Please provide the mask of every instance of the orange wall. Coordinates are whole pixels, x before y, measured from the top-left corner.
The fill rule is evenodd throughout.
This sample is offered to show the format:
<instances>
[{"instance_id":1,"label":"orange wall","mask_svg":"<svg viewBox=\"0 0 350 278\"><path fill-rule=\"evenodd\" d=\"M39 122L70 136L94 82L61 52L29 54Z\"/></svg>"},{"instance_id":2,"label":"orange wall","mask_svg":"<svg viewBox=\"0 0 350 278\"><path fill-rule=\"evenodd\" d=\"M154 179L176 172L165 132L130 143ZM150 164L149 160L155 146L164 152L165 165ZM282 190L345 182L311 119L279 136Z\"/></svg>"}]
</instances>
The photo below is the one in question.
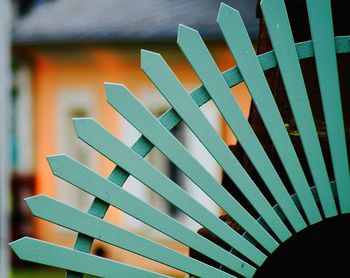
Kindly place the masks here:
<instances>
[{"instance_id":1,"label":"orange wall","mask_svg":"<svg viewBox=\"0 0 350 278\"><path fill-rule=\"evenodd\" d=\"M57 143L58 129L56 125L57 109L57 96L62 88L87 88L95 93L97 98L96 109L96 120L118 137L122 137L118 128L118 115L105 101L103 82L113 82L125 84L135 95L145 87L153 87L150 82L140 69L139 54L140 46L124 45L111 47L86 46L63 49L63 48L34 49L33 54L34 65L33 70L35 149L36 194L44 194L55 197L55 187L57 180L51 172L45 156L56 154L58 150ZM162 53L164 57L181 81L186 85L188 90L194 89L200 82L184 57L175 47L168 45L150 45L151 49ZM71 246L76 235L59 232L55 226L40 220L35 220L35 226L36 236L42 239ZM210 48L221 72L233 66L234 62L226 47L221 44L212 44ZM250 99L243 84L234 88L235 95L246 115L249 111ZM105 176L109 175L114 165L99 155L98 172ZM222 120L222 134L228 144L236 143L234 138ZM107 216L108 221L118 222L121 214L116 210L112 210ZM126 261L129 256L119 251L112 253L111 257ZM142 264L141 260L132 257L136 264ZM163 271L173 273L168 268ZM149 266L154 269L160 266Z\"/></svg>"}]
</instances>

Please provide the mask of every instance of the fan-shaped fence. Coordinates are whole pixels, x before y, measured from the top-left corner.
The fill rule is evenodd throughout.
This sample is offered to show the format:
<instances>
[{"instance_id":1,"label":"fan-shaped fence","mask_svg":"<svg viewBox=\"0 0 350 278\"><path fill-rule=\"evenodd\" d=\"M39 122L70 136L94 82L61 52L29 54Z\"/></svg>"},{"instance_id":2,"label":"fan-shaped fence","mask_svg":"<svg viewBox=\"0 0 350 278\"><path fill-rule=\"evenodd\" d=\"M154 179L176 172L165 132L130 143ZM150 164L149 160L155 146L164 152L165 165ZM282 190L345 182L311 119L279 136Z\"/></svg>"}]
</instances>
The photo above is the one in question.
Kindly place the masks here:
<instances>
[{"instance_id":1,"label":"fan-shaped fence","mask_svg":"<svg viewBox=\"0 0 350 278\"><path fill-rule=\"evenodd\" d=\"M350 36L334 37L332 23L330 0L308 0L307 5L312 36L312 40L295 44L283 0L264 0L261 6L274 50L257 56L238 12L224 4L220 7L218 22L237 65L221 74L199 33L191 28L179 25L178 44L197 74L203 85L188 94L160 54L142 50L141 56L142 69L172 107L157 120L123 85L105 83L107 102L143 134L130 149L92 119L74 119L77 136L82 140L117 165L106 179L75 160L65 155L52 156L48 158L53 174L95 197L88 212L83 212L46 196L40 195L25 199L34 215L79 233L73 249L63 247L31 238L23 238L10 244L13 250L22 259L68 270L67 277L81 277L83 273L104 277L164 277L162 275L89 254L94 238L199 277L230 277L234 275L251 277L264 262L283 242L310 225L350 211L350 179L336 58L336 53L350 53ZM197 137L259 214L259 220L255 219L235 198L216 181L170 132L182 120ZM219 263L223 267L218 269L106 222L103 218L109 206L113 206ZM246 231L243 235L232 229L176 184L144 159L155 146ZM167 215L138 199L122 188L130 174L210 231L232 248L230 252L208 240ZM292 186L295 194L291 196L254 132L232 95L230 89L241 82L245 82ZM315 57L335 180L331 182L328 175L301 70L299 60ZM310 187L264 74L264 70L279 67L315 187ZM208 101L213 101L235 136L276 202L275 207L271 204L210 124L199 108Z\"/></svg>"}]
</instances>

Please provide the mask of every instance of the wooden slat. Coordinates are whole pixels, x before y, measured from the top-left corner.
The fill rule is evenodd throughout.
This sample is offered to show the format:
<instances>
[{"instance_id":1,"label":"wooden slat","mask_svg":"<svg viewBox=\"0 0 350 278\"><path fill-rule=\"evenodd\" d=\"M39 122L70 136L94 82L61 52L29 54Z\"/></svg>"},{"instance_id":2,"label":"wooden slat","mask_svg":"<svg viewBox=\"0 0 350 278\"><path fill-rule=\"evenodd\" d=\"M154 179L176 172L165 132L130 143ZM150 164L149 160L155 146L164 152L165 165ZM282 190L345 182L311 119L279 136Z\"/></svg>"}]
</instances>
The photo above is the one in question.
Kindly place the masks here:
<instances>
[{"instance_id":1,"label":"wooden slat","mask_svg":"<svg viewBox=\"0 0 350 278\"><path fill-rule=\"evenodd\" d=\"M197 160L193 158L179 141L163 126L159 122L142 104L138 102L124 86L113 84L106 84L107 101L118 111L165 155L175 164L214 201L234 219L264 247L271 253L278 247L278 242L272 238L262 226L258 225L255 219L212 177Z\"/></svg>"},{"instance_id":2,"label":"wooden slat","mask_svg":"<svg viewBox=\"0 0 350 278\"><path fill-rule=\"evenodd\" d=\"M64 155L54 156L48 158L50 166L54 174L82 190L94 196L136 218L148 225L184 244L211 258L216 261L221 263L230 269L236 272L250 277L254 274L255 268L235 256L230 254L210 241L200 236L195 232L187 228L182 224L156 209L150 206L145 203L101 176L98 175L80 163ZM265 255L261 260L263 262L266 257ZM118 152L115 153L120 155Z\"/></svg>"},{"instance_id":3,"label":"wooden slat","mask_svg":"<svg viewBox=\"0 0 350 278\"><path fill-rule=\"evenodd\" d=\"M304 209L310 223L314 223L321 220L321 217L314 200L305 176L290 139L286 130L281 116L265 77L262 69L259 64L254 52L249 55L249 53L253 51L245 46L245 51L248 52L247 59L249 59L249 65L244 61L237 61L241 66L240 71L252 96L252 98L258 109L261 117L279 156L289 178L295 190L299 197Z\"/></svg>"},{"instance_id":4,"label":"wooden slat","mask_svg":"<svg viewBox=\"0 0 350 278\"><path fill-rule=\"evenodd\" d=\"M231 51L248 88L251 92L252 97L259 110L274 110L269 112L279 115L276 104L270 91L260 89L266 87L266 82L264 76L254 49L244 25L242 18L238 12L225 4L221 4L218 18L218 22L223 33L226 41ZM222 87L226 87L226 91L221 93L213 88L211 95L217 105L223 107L222 110L226 109L226 120L230 125L233 131L257 170L275 198L281 209L293 227L295 231L299 231L305 228L306 224L288 193L284 185L266 154L264 150L250 126L244 128L248 131L241 135L242 127L243 123L236 127L239 116L231 112L234 100L227 86L223 83ZM285 132L281 119L279 123L281 132ZM247 123L241 115L241 121ZM220 77L220 84L224 80ZM264 111L260 114L267 114Z\"/></svg>"},{"instance_id":5,"label":"wooden slat","mask_svg":"<svg viewBox=\"0 0 350 278\"><path fill-rule=\"evenodd\" d=\"M182 50L190 62L215 103L251 161L265 183L269 190L283 209L284 212L296 231L303 229L307 225L297 210L281 180L269 159L250 125L246 119L237 103L233 97L229 88L226 83L198 32L189 28L181 28L179 32L179 37L178 41ZM230 33L237 35L240 34L248 36L245 32L244 26L236 26L230 23L229 13L225 13L225 7L223 3L219 13L219 23L223 31L230 30ZM289 231L287 232L285 227L280 228L279 234L282 241L286 240L290 235Z\"/></svg>"},{"instance_id":6,"label":"wooden slat","mask_svg":"<svg viewBox=\"0 0 350 278\"><path fill-rule=\"evenodd\" d=\"M288 98L298 130L306 158L315 184L319 195L324 213L327 217L336 215L337 211L329 183L330 183L315 125L307 93L300 65L298 59L293 37L284 2L272 0L263 0L261 6L266 24L276 57ZM309 206L310 210L308 213L310 223L314 223L320 220L320 216L310 191L310 190L304 192L309 199L310 204Z\"/></svg>"},{"instance_id":7,"label":"wooden slat","mask_svg":"<svg viewBox=\"0 0 350 278\"><path fill-rule=\"evenodd\" d=\"M180 187L159 171L149 163L98 124L93 119L76 119L74 123L78 137L129 173L142 182L151 189L173 204L193 219L211 231L228 244L233 247L240 253L255 263L260 264L264 261L265 255L253 245L249 242L242 238L240 234L231 228L222 221L201 204L193 198Z\"/></svg>"},{"instance_id":8,"label":"wooden slat","mask_svg":"<svg viewBox=\"0 0 350 278\"><path fill-rule=\"evenodd\" d=\"M141 67L159 90L182 118L193 132L217 161L251 203L264 219L268 220L270 225L274 226L271 222L276 219L276 215L271 206L262 194L241 165L216 132L209 122L189 96L171 70L160 55L147 51L142 51L142 60Z\"/></svg>"},{"instance_id":9,"label":"wooden slat","mask_svg":"<svg viewBox=\"0 0 350 278\"><path fill-rule=\"evenodd\" d=\"M69 206L43 195L39 195L25 199L33 215L75 231L92 237L156 261L197 276L202 277L224 277L228 278L232 276L215 268L163 246L157 243L108 223L96 217Z\"/></svg>"},{"instance_id":10,"label":"wooden slat","mask_svg":"<svg viewBox=\"0 0 350 278\"><path fill-rule=\"evenodd\" d=\"M120 275L123 277L135 277L133 278L146 277L152 278L161 277L170 277L167 276L141 269L121 263L107 259L77 251L50 243L32 238L25 237L10 244L11 247L18 257L24 260L73 271L84 271L84 273L100 277L116 277Z\"/></svg>"},{"instance_id":11,"label":"wooden slat","mask_svg":"<svg viewBox=\"0 0 350 278\"><path fill-rule=\"evenodd\" d=\"M336 183L341 212L346 213L350 212L350 181L349 166L345 136L345 130L344 126L337 66L331 10L331 5L329 0L308 0L307 4L312 38L315 55L318 78L319 82L326 125Z\"/></svg>"},{"instance_id":12,"label":"wooden slat","mask_svg":"<svg viewBox=\"0 0 350 278\"><path fill-rule=\"evenodd\" d=\"M221 113L244 149L246 153L264 181L269 189L272 190L274 197L281 197L282 191L277 189L284 189L284 195L288 198L288 193L284 187L267 156L248 122L245 118L239 106L232 96L231 92L198 32L185 26L181 25L178 32L178 44L193 67L195 71L212 98ZM269 207L270 211L268 214L261 214L265 221L279 238L282 242L286 240L292 235L291 234L279 217L274 213L272 207ZM290 212L299 217L299 223L303 222L300 213L295 209ZM272 183L276 181L276 177L279 181L278 188ZM233 179L234 172L228 172L229 177ZM294 204L290 201L289 209L292 209ZM288 200L285 197L283 201Z\"/></svg>"}]
</instances>

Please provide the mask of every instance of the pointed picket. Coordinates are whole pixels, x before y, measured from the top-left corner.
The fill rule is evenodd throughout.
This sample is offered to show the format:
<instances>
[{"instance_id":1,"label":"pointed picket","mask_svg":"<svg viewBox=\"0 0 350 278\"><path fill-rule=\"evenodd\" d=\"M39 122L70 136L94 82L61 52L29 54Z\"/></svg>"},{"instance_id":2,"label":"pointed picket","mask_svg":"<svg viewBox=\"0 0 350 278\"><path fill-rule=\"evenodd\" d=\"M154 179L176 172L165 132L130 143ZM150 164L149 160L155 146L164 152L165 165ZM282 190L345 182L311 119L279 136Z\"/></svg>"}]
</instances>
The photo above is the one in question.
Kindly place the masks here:
<instances>
[{"instance_id":1,"label":"pointed picket","mask_svg":"<svg viewBox=\"0 0 350 278\"><path fill-rule=\"evenodd\" d=\"M272 0L265 0L261 2L261 8L263 12L270 39L274 49L279 68L297 127L303 147L304 152L319 196L324 213L328 217L333 216L337 214L335 203L332 193L329 179L316 129L305 85L299 62L287 13L284 2ZM309 206L313 205L314 221L319 220L319 214L316 210L316 206L313 201ZM311 192L307 194L311 197Z\"/></svg>"},{"instance_id":2,"label":"pointed picket","mask_svg":"<svg viewBox=\"0 0 350 278\"><path fill-rule=\"evenodd\" d=\"M221 263L230 269L240 274L250 277L254 274L255 268L206 239L196 233L170 217L140 200L113 183L92 171L80 163L64 155L54 156L48 158L51 169L55 175L70 183L80 189L94 196L134 217L139 220L163 233L209 257L215 261ZM258 262L262 263L266 257L258 257ZM206 252L210 249L210 253Z\"/></svg>"},{"instance_id":3,"label":"pointed picket","mask_svg":"<svg viewBox=\"0 0 350 278\"><path fill-rule=\"evenodd\" d=\"M180 32L185 34L181 36L182 40L179 39L180 46L193 67L215 103L251 161L265 183L269 190L283 209L283 211L296 231L303 229L306 225L303 219L291 199L285 187L264 150L250 125L244 116L240 108L233 97L229 88L226 83L198 32L192 29L183 27ZM286 232L287 231L283 230L279 233L285 236L279 239L283 240L287 239ZM222 18L222 11L218 16ZM228 26L231 28L234 26Z\"/></svg>"},{"instance_id":4,"label":"pointed picket","mask_svg":"<svg viewBox=\"0 0 350 278\"><path fill-rule=\"evenodd\" d=\"M258 225L255 219L211 176L197 160L192 157L184 147L167 129L163 127L153 115L140 103L132 95L124 86L110 84L106 84L107 101L118 111L136 128L149 140L165 155L171 160L195 183L213 200L234 219L264 247L271 253L278 247L278 243L267 232L262 226Z\"/></svg>"},{"instance_id":5,"label":"pointed picket","mask_svg":"<svg viewBox=\"0 0 350 278\"><path fill-rule=\"evenodd\" d=\"M224 277L228 278L233 276L228 274L187 256L172 250L157 243L137 235L113 225L93 216L64 204L48 197L41 195L25 199L33 215L49 221L77 232L85 234L110 244L124 249L156 261L200 277Z\"/></svg>"},{"instance_id":6,"label":"pointed picket","mask_svg":"<svg viewBox=\"0 0 350 278\"><path fill-rule=\"evenodd\" d=\"M181 25L179 29L178 42L203 84L189 95L160 55L146 51L142 51L142 68L173 107L157 119L123 87L107 84L107 95L109 102L143 134L130 149L95 122L89 119L74 121L78 136L117 165L107 179L95 173L78 162L64 156L49 157L49 162L54 174L62 178L95 197L92 205L86 213L42 195L26 199L33 214L79 233L73 250L30 238L23 238L10 245L21 259L66 269L66 278L82 277L83 273L103 277L167 277L160 274L88 254L95 238L164 264L200 277L235 277L205 263L183 255L155 242L132 233L102 220L110 204L226 267L240 277L253 277L256 265L261 266L267 257L267 251L271 253L278 247L279 241L284 241L292 235L283 221L288 221L296 232L307 226L301 215L304 211L308 222L312 224L322 220L316 203L321 203L325 217L336 216L337 210L334 198L337 194L342 214L350 211L350 177L336 59L336 53L350 53L349 36L333 37L330 0L306 0L313 40L294 44L285 7L282 0L263 0L262 8L273 45L275 50L256 56L238 12L222 4L218 20L231 51L238 65L224 72L220 72L198 32ZM184 120L262 217L256 220L215 180L169 131ZM296 194L289 196L281 180L251 127L240 110L229 89L242 81L246 83L295 190ZM247 231L241 236L144 159L154 146L166 156L215 202ZM231 253L132 195L121 188L131 174L233 247ZM329 181L298 59L304 59L315 56L333 166L336 182ZM306 156L316 186L310 189L263 72L276 66L280 68ZM201 112L199 107L212 99L243 147L250 160L277 202L273 208Z\"/></svg>"},{"instance_id":7,"label":"pointed picket","mask_svg":"<svg viewBox=\"0 0 350 278\"><path fill-rule=\"evenodd\" d=\"M313 1L307 0L307 7L315 56L318 78L319 82L326 125L336 183L341 212L346 213L350 213L350 183L349 164L348 160L342 109L338 74L336 56L333 27L332 20L331 5L329 0L321 0Z\"/></svg>"},{"instance_id":8,"label":"pointed picket","mask_svg":"<svg viewBox=\"0 0 350 278\"><path fill-rule=\"evenodd\" d=\"M24 260L73 271L85 272L83 273L101 277L108 277L113 278L120 275L124 277L136 278L141 277L157 278L158 277L170 277L167 276L141 269L121 263L93 255L74 250L43 241L34 239L32 238L24 237L10 244L11 247L18 257Z\"/></svg>"},{"instance_id":9,"label":"pointed picket","mask_svg":"<svg viewBox=\"0 0 350 278\"><path fill-rule=\"evenodd\" d=\"M91 119L76 119L74 122L77 134L79 138L95 149L113 162L117 164L122 168L151 189L163 197L193 219L211 231L228 244L236 249L237 251L257 264L261 264L266 256L252 244L241 237L241 235L227 225L205 207L192 197L179 186L159 171L147 161L143 159L110 133Z\"/></svg>"},{"instance_id":10,"label":"pointed picket","mask_svg":"<svg viewBox=\"0 0 350 278\"><path fill-rule=\"evenodd\" d=\"M259 71L259 78L264 79L260 65L240 15L237 11L222 3L221 5L218 17L218 22L223 33L226 41L244 78L247 85L251 92L252 97L263 119L265 118L262 114L268 113L268 110L275 110L269 112L279 115L276 105L271 95L266 90L265 94L262 90L256 91L251 89L253 77L255 82L263 82L257 80L256 76ZM258 149L253 147L254 143L248 143L246 138L256 138L252 131L246 137L242 138L240 142L242 146L246 145L245 149L252 162L256 161L256 166L257 170L262 169L259 172L266 184L272 186L271 191L273 194L273 190L278 191L274 195L281 209L295 230L299 231L307 226L289 195L277 173L260 144ZM227 93L221 95L221 99L222 106L233 98ZM231 117L232 126L237 119L227 112L227 117ZM279 121L280 130L284 132L281 121ZM272 126L267 126L268 131L272 129ZM270 117L268 121L273 121ZM213 88L213 94L216 92Z\"/></svg>"},{"instance_id":11,"label":"pointed picket","mask_svg":"<svg viewBox=\"0 0 350 278\"><path fill-rule=\"evenodd\" d=\"M281 116L263 72L258 59L251 44L247 42L246 32L241 28L237 28L236 32L240 32L239 40L230 35L225 31L225 36L231 51L239 65L239 69L251 94L253 100L256 106L284 167L289 178L301 202L306 215L310 223L316 223L322 219L312 195L307 181L291 141L286 130ZM235 24L240 24L240 20L235 13ZM298 229L302 228L304 224L300 222Z\"/></svg>"},{"instance_id":12,"label":"pointed picket","mask_svg":"<svg viewBox=\"0 0 350 278\"><path fill-rule=\"evenodd\" d=\"M235 183L268 224L273 228L280 220L268 202L251 179L242 166L231 152L199 109L186 92L181 84L177 79L161 56L150 52L143 51L141 67L163 95L178 113L211 154Z\"/></svg>"}]
</instances>

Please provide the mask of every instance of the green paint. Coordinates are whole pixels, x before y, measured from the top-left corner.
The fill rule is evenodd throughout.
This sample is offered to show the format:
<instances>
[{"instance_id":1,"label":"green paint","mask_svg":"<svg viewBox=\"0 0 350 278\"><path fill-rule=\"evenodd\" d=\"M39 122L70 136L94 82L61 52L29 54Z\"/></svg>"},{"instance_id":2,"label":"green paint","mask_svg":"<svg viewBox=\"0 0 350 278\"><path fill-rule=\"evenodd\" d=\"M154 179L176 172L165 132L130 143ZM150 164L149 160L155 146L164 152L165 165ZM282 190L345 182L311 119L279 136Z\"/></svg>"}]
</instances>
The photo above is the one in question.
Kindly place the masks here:
<instances>
[{"instance_id":1,"label":"green paint","mask_svg":"<svg viewBox=\"0 0 350 278\"><path fill-rule=\"evenodd\" d=\"M326 168L311 109L303 77L294 44L291 28L288 19L285 6L282 2L277 3L273 1L265 1L262 7L263 12L266 16L270 15L267 20L266 23L278 63L281 74L297 127L298 131L314 182L316 184L320 198L325 214L329 217L337 214L336 208L329 184L329 179ZM312 224L321 220L316 212L317 208L312 202L310 198L309 218L310 223ZM311 194L305 192L304 195L311 198ZM311 214L314 214L312 221Z\"/></svg>"},{"instance_id":2,"label":"green paint","mask_svg":"<svg viewBox=\"0 0 350 278\"><path fill-rule=\"evenodd\" d=\"M193 219L211 231L232 247L258 265L262 264L266 257L265 255L249 242L243 239L236 231L232 229L197 201L188 194L180 187L159 171L147 161L143 159L136 153L91 119L75 120L75 126L78 137L123 169L128 172L155 192L163 197Z\"/></svg>"},{"instance_id":3,"label":"green paint","mask_svg":"<svg viewBox=\"0 0 350 278\"><path fill-rule=\"evenodd\" d=\"M181 120L180 116L176 113L174 109L172 107L159 118L160 123L169 130L175 127ZM228 86L232 87L243 81L243 79L236 65L233 68L229 69L222 74ZM313 47L311 41L306 41L295 44L299 60L313 57L314 55ZM277 63L274 55L274 51L271 51L258 55L258 61L264 71L276 67ZM201 106L210 100L210 97L203 85L198 87L189 94L197 106ZM131 148L144 158L154 146L142 135ZM97 215L102 218L107 210L109 205L97 198L95 198L88 212L90 214ZM350 36L340 36L335 38L336 53L350 53ZM125 177L125 173L120 167L116 166L108 177L108 179L122 187L128 177L128 173ZM74 248L80 250L88 250L83 252L89 252L94 238L87 237L84 235L78 234ZM83 277L82 276L75 273L67 272L67 278Z\"/></svg>"},{"instance_id":4,"label":"green paint","mask_svg":"<svg viewBox=\"0 0 350 278\"><path fill-rule=\"evenodd\" d=\"M103 177L95 173L85 166L78 162L64 155L54 156L49 158L50 167L55 175L70 183L80 189L90 194L119 209L161 232L211 258L214 260L239 273L250 276L254 273L255 268L206 239L200 236L195 232L187 228L182 224L156 209L150 206L134 196ZM92 123L88 120L85 120L85 123ZM210 249L210 253L206 252ZM261 258L262 261L266 258ZM222 225L224 223L220 220Z\"/></svg>"},{"instance_id":5,"label":"green paint","mask_svg":"<svg viewBox=\"0 0 350 278\"><path fill-rule=\"evenodd\" d=\"M120 228L104 221L96 217L66 205L48 197L39 194L38 196L27 198L26 201L33 215L67 228L100 240L110 244L124 249L167 265L192 274L201 277L232 277L232 276L191 258L174 251L155 242L142 237ZM58 215L57 211L61 212Z\"/></svg>"},{"instance_id":6,"label":"green paint","mask_svg":"<svg viewBox=\"0 0 350 278\"><path fill-rule=\"evenodd\" d=\"M160 55L146 51L142 51L142 67L150 78L173 106L158 121L124 87L106 83L108 101L143 134L130 149L91 119L75 121L78 136L118 165L107 179L100 176L79 163L65 156L50 157L49 162L54 174L96 197L87 214L44 196L26 199L34 215L76 231L79 233L73 250L26 237L10 244L20 258L68 270L67 277L82 277L82 273L106 277L166 277L161 275L88 254L94 238L98 239L187 272L203 277L233 277L228 274L101 220L110 205L118 208L245 277L252 277L256 269L240 257L243 255L258 266L267 258L265 254L252 244L256 239L268 252L273 252L279 244L269 233L270 229L282 242L291 235L282 220L288 219L295 231L303 229L306 225L298 210L304 210L309 223L316 223L322 219L315 203L320 202L325 216L330 217L337 214L333 195L338 197L342 214L350 211L350 179L335 53L350 53L349 36L334 38L330 6L327 0L307 0L313 42L294 43L283 1L263 0L262 8L275 51L256 56L238 13L222 3L218 20L230 49L238 65L221 74L198 33L192 29L180 25L178 42L203 84L188 95L185 90ZM187 151L169 132L181 121L185 121L262 216L256 222ZM225 224L164 175L143 159L150 151L155 145L213 200L233 217L248 232L241 236ZM290 197L250 126L243 116L229 89L243 80L247 85L297 194ZM192 231L173 219L136 198L121 188L130 174L167 199L199 223L206 227L230 245L237 255L233 255ZM335 194L329 182L298 60L315 56L336 182ZM212 98L279 205L272 208L247 174L200 111L199 107ZM279 65L316 187L310 189L307 182L265 78L263 71Z\"/></svg>"},{"instance_id":7,"label":"green paint","mask_svg":"<svg viewBox=\"0 0 350 278\"><path fill-rule=\"evenodd\" d=\"M264 246L267 241L267 250L271 245L270 253L279 245L262 227L258 225L253 217L248 213L244 209L222 186L218 184L215 180L201 165L196 159L194 159L172 134L160 124L156 118L144 107L137 101L125 87L111 84L107 84L106 89L108 102L115 108L134 126L155 145L161 151L170 159L190 178L220 206L237 221L240 225L248 231L252 231L252 235ZM161 70L163 67L155 67ZM145 61L143 53L143 62ZM156 55L155 58L160 56ZM139 111L136 113L133 111ZM252 230L251 227L255 228Z\"/></svg>"},{"instance_id":8,"label":"green paint","mask_svg":"<svg viewBox=\"0 0 350 278\"><path fill-rule=\"evenodd\" d=\"M334 172L338 190L340 207L342 213L350 213L350 180L349 167L345 137L345 132L340 93L339 81L335 49L333 28L330 0L318 0L316 1L307 1L307 5L312 37L318 76L326 125ZM326 215L330 217L336 214L333 201L325 192L323 197L321 191L319 193Z\"/></svg>"},{"instance_id":9,"label":"green paint","mask_svg":"<svg viewBox=\"0 0 350 278\"><path fill-rule=\"evenodd\" d=\"M115 277L120 274L124 277L132 277L136 278L141 277L147 277L151 278L162 277L169 277L164 275L159 274L134 267L111 260L88 254L42 241L26 237L25 237L9 244L19 258L29 261L42 264L73 271L83 271L84 273L100 277Z\"/></svg>"},{"instance_id":10,"label":"green paint","mask_svg":"<svg viewBox=\"0 0 350 278\"><path fill-rule=\"evenodd\" d=\"M242 115L233 114L231 107L236 107L236 111L241 111L237 104L233 105L234 100L227 86L226 91L220 94L213 86L212 91L212 98L222 110L226 109L224 116L229 125L243 147L252 162L289 221L296 232L306 227L306 224L290 197L281 180L251 127ZM241 73L244 77L247 85L251 90L252 97L261 113L267 118L272 117L272 115L267 114L269 109L274 109L276 116L278 113L277 108L269 90L260 90L255 92L255 86L266 85L264 79L262 70L241 18L238 12L226 5L222 4L219 11L218 21L225 38L239 68ZM281 126L281 122L277 123Z\"/></svg>"}]
</instances>

